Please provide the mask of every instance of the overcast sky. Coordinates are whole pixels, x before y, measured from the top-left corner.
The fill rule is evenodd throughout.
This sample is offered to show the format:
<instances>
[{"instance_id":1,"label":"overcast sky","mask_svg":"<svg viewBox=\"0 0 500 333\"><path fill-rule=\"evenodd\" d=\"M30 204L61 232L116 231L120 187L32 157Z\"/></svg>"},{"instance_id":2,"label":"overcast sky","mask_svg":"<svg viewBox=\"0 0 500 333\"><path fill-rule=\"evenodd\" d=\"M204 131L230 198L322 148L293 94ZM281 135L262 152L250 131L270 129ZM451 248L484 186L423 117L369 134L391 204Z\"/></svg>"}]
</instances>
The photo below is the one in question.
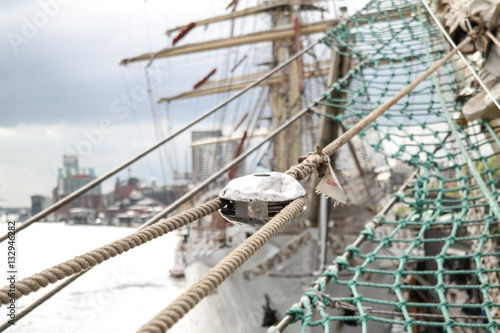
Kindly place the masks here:
<instances>
[{"instance_id":1,"label":"overcast sky","mask_svg":"<svg viewBox=\"0 0 500 333\"><path fill-rule=\"evenodd\" d=\"M49 195L57 180L57 168L61 163L63 154L78 153L81 167L93 167L99 176L156 142L150 107L146 97L140 90L144 91L144 63L123 67L118 65L119 59L165 48L170 40L163 34L167 28L223 12L226 1L206 1L112 0L103 1L89 0L60 0L20 1L6 0L0 6L0 207L30 206L30 196L36 194ZM179 60L174 72L169 74L162 66L173 66L171 61L152 70L155 99L161 93L174 93L186 89L206 73L192 73L187 64ZM169 172L162 172L158 154L154 154L131 167L133 174L147 180L155 176L159 183L171 183ZM198 101L199 110L187 109L186 101L171 105L171 127L175 128L214 104L217 100ZM188 152L177 152L176 166L181 170L185 165ZM127 97L136 92L131 106L126 106ZM216 55L198 58L198 62L208 61ZM158 105L159 114L165 115L165 105ZM113 187L114 179L105 185L105 190ZM189 137L185 134L178 139L187 143Z\"/></svg>"},{"instance_id":2,"label":"overcast sky","mask_svg":"<svg viewBox=\"0 0 500 333\"><path fill-rule=\"evenodd\" d=\"M191 0L187 1L141 0L25 0L21 1L5 0L0 6L0 207L31 206L30 196L37 194L49 196L57 183L57 170L65 153L79 155L80 168L93 168L99 177L157 142L152 113L145 91L145 62L135 63L124 67L117 64L120 59L160 50L170 45L174 36L166 37L165 29L224 13L230 0ZM188 90L216 66L218 70L213 79L221 79L246 51L239 48L200 53L187 58L183 56L155 61L150 70L154 98L169 96ZM170 156L170 163L155 152L130 167L134 176L148 181L155 177L159 184L173 184L171 168L181 172L190 169L190 132L181 135L162 152ZM213 96L155 105L164 136L169 129L177 129L234 93ZM245 112L251 111L257 98L249 94L202 123L196 129L215 129L223 119L226 127L234 126ZM228 37L230 25L217 24L209 27L198 27L179 44ZM239 34L260 29L270 22L266 16L235 24L234 31ZM113 188L116 177L103 184L104 192L109 192ZM254 0L240 0L238 5L242 8ZM243 71L253 60L249 59L238 70ZM123 180L128 174L124 170L119 175Z\"/></svg>"}]
</instances>

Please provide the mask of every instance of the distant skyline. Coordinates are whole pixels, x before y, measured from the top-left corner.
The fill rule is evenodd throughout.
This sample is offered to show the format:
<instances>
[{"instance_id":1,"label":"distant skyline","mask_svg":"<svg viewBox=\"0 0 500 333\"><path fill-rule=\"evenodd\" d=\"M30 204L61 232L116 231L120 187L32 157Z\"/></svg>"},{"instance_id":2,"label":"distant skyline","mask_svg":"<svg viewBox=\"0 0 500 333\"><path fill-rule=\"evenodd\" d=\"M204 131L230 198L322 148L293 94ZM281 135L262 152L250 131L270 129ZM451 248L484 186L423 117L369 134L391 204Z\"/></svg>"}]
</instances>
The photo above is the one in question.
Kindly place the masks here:
<instances>
[{"instance_id":1,"label":"distant skyline","mask_svg":"<svg viewBox=\"0 0 500 333\"><path fill-rule=\"evenodd\" d=\"M99 177L154 144L161 135L178 128L230 95L209 96L189 101L182 100L169 104L154 104L157 120L161 127L161 134L155 134L154 120L148 99L144 62L130 64L126 68L117 64L120 59L160 50L170 45L173 37L163 34L169 28L227 12L226 7L230 1L222 0L205 1L115 0L102 1L92 0L28 0L20 2L11 0L0 3L0 69L0 207L30 207L30 195L50 195L57 182L57 168L61 166L64 154L78 154L81 168L93 168ZM149 70L151 77L153 99L169 96L189 89L214 67L225 68L229 67L228 57L239 55L233 50L219 50L196 55L155 61ZM159 185L173 183L172 169L183 172L190 168L190 131L175 138L175 143L166 145L160 154L170 156L161 160L157 151L129 167L134 176L147 181L155 177ZM229 34L229 25L220 24L215 27L198 27L179 44L219 38ZM226 117L224 111L203 122L197 129L213 129ZM237 26L239 33L262 24L266 20L258 19L251 24ZM102 184L104 193L112 190L116 176ZM244 98L236 104L239 112L253 104ZM255 1L242 1L237 5L242 8ZM212 79L221 79L224 72L219 70ZM127 177L127 169L117 175L121 178ZM239 116L233 112L230 117Z\"/></svg>"},{"instance_id":2,"label":"distant skyline","mask_svg":"<svg viewBox=\"0 0 500 333\"><path fill-rule=\"evenodd\" d=\"M30 206L30 196L37 194L49 196L57 181L57 168L61 165L64 154L78 154L82 168L94 168L98 177L157 141L152 127L152 117L145 86L144 63L121 67L117 62L122 58L165 48L170 40L163 34L167 28L216 14L222 8L222 1L168 2L156 0L96 1L41 0L37 1L5 1L0 4L0 50L0 65L2 70L0 84L0 207ZM156 177L159 184L172 182L171 172L162 171L157 152L130 167L134 176L147 180ZM171 89L185 90L195 78L177 73L164 73L161 67L151 71L154 94L173 81L179 83ZM177 116L172 112L170 128L177 128L193 115L179 112ZM181 170L185 167L186 153L175 161ZM112 189L114 178L103 185L104 192ZM203 108L210 106L215 102L209 99L198 103ZM190 142L189 133L178 137L179 142ZM157 112L164 116L164 106L157 105ZM187 104L179 103L171 108L181 107ZM185 69L187 65L181 63L179 70Z\"/></svg>"}]
</instances>

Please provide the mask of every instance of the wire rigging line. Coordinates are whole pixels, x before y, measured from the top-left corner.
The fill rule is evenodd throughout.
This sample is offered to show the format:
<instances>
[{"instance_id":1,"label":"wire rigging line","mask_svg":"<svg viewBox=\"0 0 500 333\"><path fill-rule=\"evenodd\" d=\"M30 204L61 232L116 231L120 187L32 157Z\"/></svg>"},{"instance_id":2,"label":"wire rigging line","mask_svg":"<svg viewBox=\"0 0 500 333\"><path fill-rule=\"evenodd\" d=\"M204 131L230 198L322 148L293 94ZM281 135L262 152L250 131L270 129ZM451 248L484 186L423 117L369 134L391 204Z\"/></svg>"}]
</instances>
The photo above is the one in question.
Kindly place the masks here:
<instances>
[{"instance_id":1,"label":"wire rigging line","mask_svg":"<svg viewBox=\"0 0 500 333\"><path fill-rule=\"evenodd\" d=\"M200 218L208 215L220 209L223 205L220 199L217 198L198 207L192 208L182 213L151 226L139 230L127 236L94 250L81 255L26 278L16 282L15 295L14 299L18 299L24 295L27 295L41 288L70 276L83 272L109 259L147 242L179 228ZM12 297L9 296L9 285L0 289L0 304L9 304Z\"/></svg>"},{"instance_id":2,"label":"wire rigging line","mask_svg":"<svg viewBox=\"0 0 500 333\"><path fill-rule=\"evenodd\" d=\"M434 13L432 11L426 1L422 1L422 3L425 7L428 13L433 19L436 24L442 33L455 50L457 50L460 58L465 64L471 72L472 74L491 99L500 112L500 105L496 99L488 88L476 72L470 63L465 57L462 52L459 51L460 47L456 45L453 40Z\"/></svg>"},{"instance_id":3,"label":"wire rigging line","mask_svg":"<svg viewBox=\"0 0 500 333\"><path fill-rule=\"evenodd\" d=\"M236 158L229 163L225 165L222 169L215 173L197 186L197 187L185 194L174 202L142 225L141 228L146 227L155 223L165 216L170 213L210 184L223 175L246 158L247 157L287 128L307 113L310 112L309 108L305 108L299 112L276 129L271 133L262 141L258 144Z\"/></svg>"},{"instance_id":4,"label":"wire rigging line","mask_svg":"<svg viewBox=\"0 0 500 333\"><path fill-rule=\"evenodd\" d=\"M79 273L64 281L60 284L38 299L26 307L22 309L19 313L16 314L16 323L35 309L53 296L75 280L90 270L90 269ZM0 332L2 332L12 325L8 320L0 325Z\"/></svg>"},{"instance_id":5,"label":"wire rigging line","mask_svg":"<svg viewBox=\"0 0 500 333\"><path fill-rule=\"evenodd\" d=\"M163 132L157 112L153 98L153 94L151 86L151 82L148 70L146 67L145 71L145 75L146 79L148 100L153 119L153 123L156 140L157 141L161 140L164 136ZM166 182L166 178L164 162L163 158L167 158L170 168L171 174L175 173L171 158L168 154L163 144L158 152L160 163L160 167L164 185Z\"/></svg>"},{"instance_id":6,"label":"wire rigging line","mask_svg":"<svg viewBox=\"0 0 500 333\"><path fill-rule=\"evenodd\" d=\"M140 333L153 332L164 332L174 324L191 309L203 298L227 278L224 274L228 272L232 273L248 259L246 252L242 251L238 251L239 247L230 254L231 258L230 260L226 257L222 262L209 271L165 309L139 330ZM328 163L328 157L334 153L341 147L367 127L392 106L414 89L418 85L448 61L459 49L472 40L472 37L468 36L459 44L458 48L451 51L435 63L428 69L404 88L384 103L361 120L354 126L324 148L314 153L309 153L306 157L302 158L300 163L294 166L285 172L300 181L313 174L319 167ZM354 242L353 246L359 246L367 236L363 234ZM293 319L293 316L289 315L283 319L287 326ZM271 219L261 230L271 223L275 219ZM237 267L233 266L235 261L239 261ZM374 228L378 224L372 221ZM346 252L345 256L350 256L350 252ZM287 210L287 205L280 213ZM393 199L391 206L395 201ZM256 244L252 242L249 244Z\"/></svg>"},{"instance_id":7,"label":"wire rigging line","mask_svg":"<svg viewBox=\"0 0 500 333\"><path fill-rule=\"evenodd\" d=\"M225 106L254 87L258 85L302 55L321 42L318 39L317 41L300 52L296 53L286 61L278 65L255 81L229 98L215 106L204 114L184 126L180 129L136 156L102 176L90 182L86 185L75 191L46 209L32 217L16 228L15 232L17 233L52 213L70 202L125 168L148 154L193 126L197 123L211 115L221 108ZM0 243L4 241L8 238L8 234L5 234L0 237Z\"/></svg>"},{"instance_id":8,"label":"wire rigging line","mask_svg":"<svg viewBox=\"0 0 500 333\"><path fill-rule=\"evenodd\" d=\"M364 233L359 235L357 239L353 243L352 247L344 252L340 260L337 260L334 264L329 266L326 270L332 271L336 273L340 272L340 262L349 260L352 256L352 248L359 247L367 238L367 234ZM373 220L366 225L366 229L372 230L378 227L383 222L379 217L387 214L387 213L398 200L398 196L394 195L390 201L386 204ZM270 329L272 332L281 333L294 319L294 314L288 314L275 326ZM397 193L401 194L408 188L412 186L412 180L417 176L418 172L414 171L400 188ZM315 282L312 288L319 291L320 287L320 284L327 284L330 280L330 276L324 276Z\"/></svg>"},{"instance_id":9,"label":"wire rigging line","mask_svg":"<svg viewBox=\"0 0 500 333\"><path fill-rule=\"evenodd\" d=\"M183 226L215 211L221 207L217 206L214 210L213 204L220 205L220 201L216 199L197 207L203 210L205 215L200 216L193 220L186 220L186 216L191 218L193 216L194 208L163 221L156 223L161 217L157 217L161 214L165 215L169 213L191 198L204 188L228 171L235 165L239 163L265 143L269 141L307 113L310 109L306 108L300 112L276 129L262 142L229 163L221 170L212 176L197 187L177 200L163 211L142 225L139 230L130 235L119 240L48 269L16 283L16 299L21 297L57 281L75 274L79 277L86 271L108 259L128 250ZM9 287L0 288L0 304L8 304L10 297L5 298L8 292ZM28 307L32 309L41 304L54 294L49 293ZM78 277L75 276L71 281L56 291L59 291ZM206 208L212 210L207 213ZM125 250L119 251L122 246ZM8 303L2 303L5 299ZM22 291L18 293L18 288Z\"/></svg>"},{"instance_id":10,"label":"wire rigging line","mask_svg":"<svg viewBox=\"0 0 500 333\"><path fill-rule=\"evenodd\" d=\"M142 144L142 149L145 149L146 145L140 126L138 120L136 110L134 107L131 111L136 127L137 133ZM122 70L121 69L120 73L124 87L125 90L130 97L131 94L130 89L127 83L126 79L124 75L124 71ZM146 162L149 170L151 174L153 174L152 167L149 158L146 158Z\"/></svg>"},{"instance_id":11,"label":"wire rigging line","mask_svg":"<svg viewBox=\"0 0 500 333\"><path fill-rule=\"evenodd\" d=\"M205 297L214 290L249 259L252 255L264 245L291 221L295 218L303 211L307 201L304 196L295 200L288 205L267 223L241 244L220 262L201 277L198 281L146 324L137 331L141 333L163 332L170 328Z\"/></svg>"}]
</instances>

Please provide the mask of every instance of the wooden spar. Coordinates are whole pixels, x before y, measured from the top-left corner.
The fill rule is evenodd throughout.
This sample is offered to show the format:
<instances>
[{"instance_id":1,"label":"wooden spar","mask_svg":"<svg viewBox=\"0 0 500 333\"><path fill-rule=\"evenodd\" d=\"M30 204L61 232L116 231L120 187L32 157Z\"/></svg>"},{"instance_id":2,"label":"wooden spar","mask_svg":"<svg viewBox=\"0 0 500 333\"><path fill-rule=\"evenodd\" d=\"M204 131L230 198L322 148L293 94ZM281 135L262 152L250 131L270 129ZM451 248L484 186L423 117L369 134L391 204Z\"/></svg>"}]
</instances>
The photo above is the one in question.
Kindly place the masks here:
<instances>
[{"instance_id":1,"label":"wooden spar","mask_svg":"<svg viewBox=\"0 0 500 333\"><path fill-rule=\"evenodd\" d=\"M295 32L293 26L288 25L284 27L266 31L258 32L240 36L229 38L178 46L167 48L155 53L147 53L134 57L120 60L120 64L125 65L132 62L143 61L150 61L154 59L199 52L206 51L235 46L251 44L267 41L276 41L294 38ZM308 35L328 30L332 26L337 24L339 20L324 20L311 24L303 25L301 31L302 35Z\"/></svg>"},{"instance_id":2,"label":"wooden spar","mask_svg":"<svg viewBox=\"0 0 500 333\"><path fill-rule=\"evenodd\" d=\"M302 50L301 31L301 25L299 17L296 17L295 20L294 24L295 34L295 52L299 52ZM297 66L299 85L299 91L302 93L304 90L304 82L303 63L303 59L304 58L300 57L295 61L297 62Z\"/></svg>"},{"instance_id":3,"label":"wooden spar","mask_svg":"<svg viewBox=\"0 0 500 333\"><path fill-rule=\"evenodd\" d=\"M216 144L220 143L229 142L240 141L242 137L218 137L220 138L212 139L207 139L195 141L190 144L190 147L194 147L208 145ZM251 138L266 137L269 133L270 132L266 132L264 133L260 133L254 134L251 136L247 136L247 138Z\"/></svg>"},{"instance_id":4,"label":"wooden spar","mask_svg":"<svg viewBox=\"0 0 500 333\"><path fill-rule=\"evenodd\" d=\"M264 75L267 72L255 72L244 75L226 78L219 80L212 80L205 83L204 87L212 87L216 86L229 85L241 82L247 82L252 81ZM317 75L324 75L317 71L319 67L322 73L328 70L326 67L329 66L330 62L329 60L325 60L317 63L305 64L304 67L307 73L308 77L314 76L314 73L318 73Z\"/></svg>"},{"instance_id":5,"label":"wooden spar","mask_svg":"<svg viewBox=\"0 0 500 333\"><path fill-rule=\"evenodd\" d=\"M172 46L173 46L180 40L191 30L196 26L196 23L192 22L191 22L179 32L179 34L174 38L172 42Z\"/></svg>"},{"instance_id":6,"label":"wooden spar","mask_svg":"<svg viewBox=\"0 0 500 333\"><path fill-rule=\"evenodd\" d=\"M279 1L256 6L237 11L206 19L195 22L197 26L201 26L222 21L235 19L236 18L253 15L271 10L274 10L280 7L289 5L289 1ZM301 10L314 10L325 11L325 9L311 4L301 4ZM166 31L167 35L178 30L182 29L187 25L180 25L182 26L177 26Z\"/></svg>"},{"instance_id":7,"label":"wooden spar","mask_svg":"<svg viewBox=\"0 0 500 333\"><path fill-rule=\"evenodd\" d=\"M205 87L204 89L199 89L187 91L170 97L164 97L157 100L158 103L164 102L168 102L181 99L203 96L212 94L221 93L238 90L242 89L248 86L252 81L245 81L241 82L235 83L228 82L226 85ZM324 76L328 75L328 69L323 69L319 71L314 71L316 70L305 72L304 78L309 78L315 76ZM268 85L279 85L281 81L281 77L271 77L264 82L260 83L259 86ZM208 86L209 82L204 85Z\"/></svg>"},{"instance_id":8,"label":"wooden spar","mask_svg":"<svg viewBox=\"0 0 500 333\"><path fill-rule=\"evenodd\" d=\"M215 67L211 72L193 86L193 89L196 89L203 85L210 77L216 73L217 69Z\"/></svg>"}]
</instances>

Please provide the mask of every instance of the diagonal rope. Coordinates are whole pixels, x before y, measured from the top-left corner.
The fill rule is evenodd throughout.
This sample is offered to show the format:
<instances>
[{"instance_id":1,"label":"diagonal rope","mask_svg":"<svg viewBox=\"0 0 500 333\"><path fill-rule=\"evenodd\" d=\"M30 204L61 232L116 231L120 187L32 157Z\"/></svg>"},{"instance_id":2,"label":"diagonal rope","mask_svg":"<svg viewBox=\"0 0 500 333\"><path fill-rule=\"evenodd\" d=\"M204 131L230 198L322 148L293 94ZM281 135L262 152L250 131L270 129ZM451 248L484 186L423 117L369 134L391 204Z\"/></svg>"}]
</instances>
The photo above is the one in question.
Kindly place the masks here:
<instances>
[{"instance_id":1,"label":"diagonal rope","mask_svg":"<svg viewBox=\"0 0 500 333\"><path fill-rule=\"evenodd\" d=\"M145 333L151 333L164 332L171 327L205 297L213 291L233 273L260 248L264 245L292 220L302 212L307 202L308 201L303 197L295 200L287 206L268 222L227 256L222 261L212 268L202 277L168 306L146 324L140 328L138 332Z\"/></svg>"},{"instance_id":2,"label":"diagonal rope","mask_svg":"<svg viewBox=\"0 0 500 333\"><path fill-rule=\"evenodd\" d=\"M304 157L299 164L292 167L286 173L294 177L300 181L311 175L322 165L328 162L327 156L332 155L342 146L367 127L392 106L405 96L428 77L435 71L442 66L463 46L472 40L468 35L459 45L456 49L452 50L408 85L383 104L374 110L350 129L322 150L315 153L311 153ZM142 327L138 332L164 332L171 327L190 310L203 298L209 294L201 291L198 286L203 286L202 290L213 290L227 278L220 275L221 271L232 273L248 259L245 257L246 253L239 253L238 248L230 254L231 258L236 257L242 262L236 267L232 266L233 262L228 262L225 259L197 281L191 288L180 296L147 324ZM213 273L218 275L220 279L214 279ZM270 222L263 227L267 226Z\"/></svg>"},{"instance_id":3,"label":"diagonal rope","mask_svg":"<svg viewBox=\"0 0 500 333\"><path fill-rule=\"evenodd\" d=\"M366 128L391 107L395 104L438 69L451 59L452 56L461 48L470 42L472 38L468 36L454 49L448 53L408 85L384 103L374 110L339 137L324 148L322 153L329 156L336 152L341 147L352 139L356 135ZM294 177L299 181L307 177L316 171L319 165L321 165L324 161L324 157L319 154L312 153L308 155L302 163L294 166L289 170L285 172Z\"/></svg>"},{"instance_id":4,"label":"diagonal rope","mask_svg":"<svg viewBox=\"0 0 500 333\"><path fill-rule=\"evenodd\" d=\"M260 147L266 142L270 140L303 116L310 111L309 108L305 108L277 128L271 133L260 143L251 148L229 163L198 186L187 193L167 207L162 211L146 222L139 228L141 230L157 222L180 206L207 186L212 183L235 165L239 163ZM79 274L66 281L43 296L17 315L17 320L19 320L48 299L88 271L90 270L88 269ZM11 325L7 322L6 322L0 326L0 332L3 330L2 327L7 327Z\"/></svg>"},{"instance_id":5,"label":"diagonal rope","mask_svg":"<svg viewBox=\"0 0 500 333\"><path fill-rule=\"evenodd\" d=\"M132 234L94 250L81 255L19 281L15 285L15 295L14 299L18 299L24 295L27 295L41 288L70 276L83 272L109 259L150 241L167 233L177 229L200 218L208 215L220 209L223 205L220 199L215 199L198 207L190 209L182 213L135 232ZM7 286L0 289L0 304L8 304L12 298L9 295L9 287Z\"/></svg>"},{"instance_id":6,"label":"diagonal rope","mask_svg":"<svg viewBox=\"0 0 500 333\"><path fill-rule=\"evenodd\" d=\"M320 39L300 52L296 53L290 57L284 62L278 65L244 88L225 100L215 106L178 130L133 158L77 190L55 203L51 206L32 217L16 228L15 232L17 233L28 227L35 222L40 220L77 198L128 166L137 161L176 137L193 126L211 115L228 104L270 77L275 73L287 66L292 62L319 44ZM4 241L8 238L8 233L0 236L0 243Z\"/></svg>"}]
</instances>

